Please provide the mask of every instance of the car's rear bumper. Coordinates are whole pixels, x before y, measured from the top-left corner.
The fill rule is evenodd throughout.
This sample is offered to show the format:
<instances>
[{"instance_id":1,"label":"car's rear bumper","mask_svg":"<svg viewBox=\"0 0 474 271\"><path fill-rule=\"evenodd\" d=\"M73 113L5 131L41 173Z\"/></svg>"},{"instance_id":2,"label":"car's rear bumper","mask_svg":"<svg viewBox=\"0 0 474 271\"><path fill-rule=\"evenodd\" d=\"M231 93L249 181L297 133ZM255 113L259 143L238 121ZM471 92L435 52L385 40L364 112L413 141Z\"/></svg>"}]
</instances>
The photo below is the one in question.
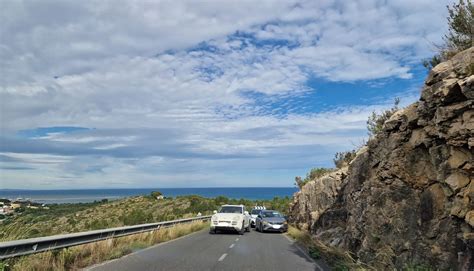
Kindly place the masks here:
<instances>
[{"instance_id":1,"label":"car's rear bumper","mask_svg":"<svg viewBox=\"0 0 474 271\"><path fill-rule=\"evenodd\" d=\"M233 230L238 231L242 230L241 226L237 225L227 224L222 224L220 223L216 224L212 223L210 226L210 229L213 230L221 230L225 231L226 230L228 231Z\"/></svg>"},{"instance_id":2,"label":"car's rear bumper","mask_svg":"<svg viewBox=\"0 0 474 271\"><path fill-rule=\"evenodd\" d=\"M288 227L288 226L284 224L282 225L275 225L269 224L267 225L263 225L263 230L266 231L268 231L283 232L287 231Z\"/></svg>"}]
</instances>

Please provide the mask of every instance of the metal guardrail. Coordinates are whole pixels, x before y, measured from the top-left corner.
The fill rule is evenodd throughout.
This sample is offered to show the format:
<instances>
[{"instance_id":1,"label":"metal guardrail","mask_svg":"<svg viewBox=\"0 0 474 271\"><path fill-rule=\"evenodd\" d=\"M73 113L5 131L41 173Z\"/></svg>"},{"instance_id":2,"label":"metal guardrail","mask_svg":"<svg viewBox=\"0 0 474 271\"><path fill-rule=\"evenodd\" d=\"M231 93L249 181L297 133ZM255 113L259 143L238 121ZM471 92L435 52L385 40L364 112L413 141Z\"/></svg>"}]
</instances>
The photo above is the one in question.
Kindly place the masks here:
<instances>
[{"instance_id":1,"label":"metal guardrail","mask_svg":"<svg viewBox=\"0 0 474 271\"><path fill-rule=\"evenodd\" d=\"M157 230L174 226L173 225L187 223L195 221L203 221L210 220L211 216L200 216L197 217L160 222L113 228L76 233L36 238L25 239L5 242L0 242L0 260L20 256L42 252L84 244L123 236Z\"/></svg>"}]
</instances>

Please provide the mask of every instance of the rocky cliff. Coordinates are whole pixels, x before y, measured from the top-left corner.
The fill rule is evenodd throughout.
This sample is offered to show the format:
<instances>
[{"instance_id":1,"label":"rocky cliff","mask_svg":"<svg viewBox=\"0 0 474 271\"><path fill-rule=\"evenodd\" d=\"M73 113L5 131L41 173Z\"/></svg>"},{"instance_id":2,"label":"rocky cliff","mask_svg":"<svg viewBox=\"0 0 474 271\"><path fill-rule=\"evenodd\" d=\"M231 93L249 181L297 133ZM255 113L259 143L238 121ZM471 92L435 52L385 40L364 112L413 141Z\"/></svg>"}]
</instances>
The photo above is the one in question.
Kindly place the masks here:
<instances>
[{"instance_id":1,"label":"rocky cliff","mask_svg":"<svg viewBox=\"0 0 474 271\"><path fill-rule=\"evenodd\" d=\"M370 140L365 147L359 150L356 157L349 166L309 182L296 194L290 209L290 219L301 228L309 230L314 237L326 244L349 251L358 260L379 269L389 269L420 265L443 269L474 269L474 162L474 46L432 69L425 82L419 101L395 113L384 124L383 131Z\"/></svg>"}]
</instances>

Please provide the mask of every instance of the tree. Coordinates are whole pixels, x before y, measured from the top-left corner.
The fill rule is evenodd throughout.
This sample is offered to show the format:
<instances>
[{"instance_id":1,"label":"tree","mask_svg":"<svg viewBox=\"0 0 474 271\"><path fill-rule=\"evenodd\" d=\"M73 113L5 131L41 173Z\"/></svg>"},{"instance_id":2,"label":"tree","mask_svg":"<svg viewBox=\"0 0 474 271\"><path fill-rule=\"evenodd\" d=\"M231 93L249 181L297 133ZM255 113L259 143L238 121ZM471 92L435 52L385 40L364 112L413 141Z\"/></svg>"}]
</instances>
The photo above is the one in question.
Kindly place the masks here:
<instances>
[{"instance_id":1,"label":"tree","mask_svg":"<svg viewBox=\"0 0 474 271\"><path fill-rule=\"evenodd\" d=\"M474 46L474 4L469 0L459 0L458 3L451 6L447 5L448 12L449 14L447 18L448 22L448 33L443 37L444 43L443 45L435 45L440 52L430 59L423 60L423 64L427 69L431 69L435 66L443 61L448 60L458 52L459 52Z\"/></svg>"},{"instance_id":2,"label":"tree","mask_svg":"<svg viewBox=\"0 0 474 271\"><path fill-rule=\"evenodd\" d=\"M449 14L447 18L449 27L448 34L445 35L444 39L448 47L458 52L469 48L474 45L474 4L469 0L464 1L460 0L458 4L453 4L451 7L447 6Z\"/></svg>"}]
</instances>

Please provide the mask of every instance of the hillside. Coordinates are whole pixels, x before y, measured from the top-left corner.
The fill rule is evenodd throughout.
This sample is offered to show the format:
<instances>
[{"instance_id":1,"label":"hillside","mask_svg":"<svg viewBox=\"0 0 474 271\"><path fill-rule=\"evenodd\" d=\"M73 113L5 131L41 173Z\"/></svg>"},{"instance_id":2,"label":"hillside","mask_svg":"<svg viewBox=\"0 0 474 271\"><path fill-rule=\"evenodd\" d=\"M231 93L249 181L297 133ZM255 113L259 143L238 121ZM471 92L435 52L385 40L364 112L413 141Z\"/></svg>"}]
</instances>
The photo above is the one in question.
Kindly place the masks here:
<instances>
[{"instance_id":1,"label":"hillside","mask_svg":"<svg viewBox=\"0 0 474 271\"><path fill-rule=\"evenodd\" d=\"M66 204L50 205L50 209L27 209L21 214L0 223L0 241L12 240L91 230L163 221L195 216L199 213L206 216L223 204L243 204L250 208L258 204L264 204L270 208L281 210L286 210L289 202L289 198L276 198L264 201L252 201L243 199L237 200L224 197L208 198L191 195L158 200L150 196L138 196L107 202L101 202L77 204Z\"/></svg>"},{"instance_id":2,"label":"hillside","mask_svg":"<svg viewBox=\"0 0 474 271\"><path fill-rule=\"evenodd\" d=\"M358 151L355 159L346 167L309 182L296 194L290 208L290 218L298 227L309 231L314 239L334 248L349 252L354 259L378 270L387 270L396 268L425 267L444 270L453 269L474 270L474 184L473 180L474 170L473 156L474 140L474 46L433 68L426 79L419 101L395 113L383 126L383 130Z\"/></svg>"}]
</instances>

